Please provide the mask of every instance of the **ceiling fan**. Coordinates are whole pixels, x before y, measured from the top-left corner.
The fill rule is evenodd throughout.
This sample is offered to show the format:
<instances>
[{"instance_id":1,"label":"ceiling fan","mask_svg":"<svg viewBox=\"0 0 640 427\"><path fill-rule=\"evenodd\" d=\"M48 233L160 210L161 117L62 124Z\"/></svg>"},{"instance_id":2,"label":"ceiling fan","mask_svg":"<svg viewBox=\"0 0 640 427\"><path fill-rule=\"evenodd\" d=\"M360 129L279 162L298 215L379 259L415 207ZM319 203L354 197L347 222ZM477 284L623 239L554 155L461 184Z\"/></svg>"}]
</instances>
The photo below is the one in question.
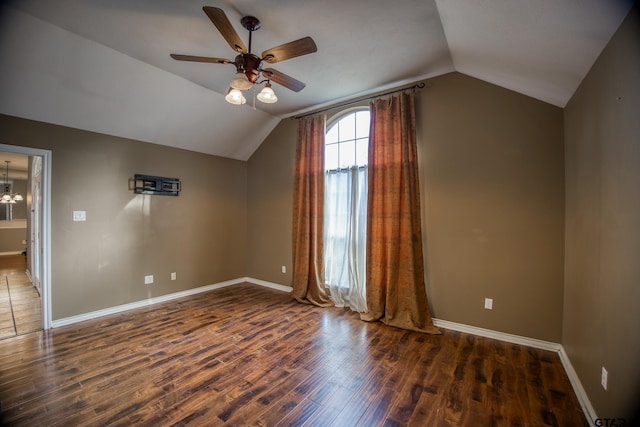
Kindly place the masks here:
<instances>
[{"instance_id":1,"label":"ceiling fan","mask_svg":"<svg viewBox=\"0 0 640 427\"><path fill-rule=\"evenodd\" d=\"M262 68L263 63L271 64L315 52L317 51L317 46L311 37L306 37L263 51L260 58L251 52L252 42L252 33L260 28L260 22L256 17L246 16L241 19L242 26L249 31L249 46L248 50L222 9L204 5L203 10L233 50L239 53L232 62L228 59L177 54L169 54L174 60L226 64L233 64L236 68L236 73L231 83L229 91L225 99L232 104L242 104L246 102L240 91L249 89L256 84L267 83L258 96L259 101L270 103L276 102L277 98L271 88L270 82L275 82L297 93L305 87L304 83L272 68ZM260 81L260 74L265 79Z\"/></svg>"}]
</instances>

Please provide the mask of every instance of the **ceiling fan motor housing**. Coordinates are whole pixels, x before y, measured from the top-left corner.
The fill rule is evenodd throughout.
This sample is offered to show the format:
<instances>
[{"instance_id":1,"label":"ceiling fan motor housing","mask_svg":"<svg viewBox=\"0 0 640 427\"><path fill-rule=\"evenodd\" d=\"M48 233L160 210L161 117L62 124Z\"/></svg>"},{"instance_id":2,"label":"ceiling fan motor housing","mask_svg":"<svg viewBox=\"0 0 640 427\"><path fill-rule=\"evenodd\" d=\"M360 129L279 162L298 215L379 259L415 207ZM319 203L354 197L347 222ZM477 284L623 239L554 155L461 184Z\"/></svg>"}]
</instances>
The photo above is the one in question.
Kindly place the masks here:
<instances>
[{"instance_id":1,"label":"ceiling fan motor housing","mask_svg":"<svg viewBox=\"0 0 640 427\"><path fill-rule=\"evenodd\" d=\"M250 53L245 54L237 55L235 61L237 68L237 72L241 72L245 74L250 82L253 83L258 79L260 72L260 67L261 59L257 56Z\"/></svg>"}]
</instances>

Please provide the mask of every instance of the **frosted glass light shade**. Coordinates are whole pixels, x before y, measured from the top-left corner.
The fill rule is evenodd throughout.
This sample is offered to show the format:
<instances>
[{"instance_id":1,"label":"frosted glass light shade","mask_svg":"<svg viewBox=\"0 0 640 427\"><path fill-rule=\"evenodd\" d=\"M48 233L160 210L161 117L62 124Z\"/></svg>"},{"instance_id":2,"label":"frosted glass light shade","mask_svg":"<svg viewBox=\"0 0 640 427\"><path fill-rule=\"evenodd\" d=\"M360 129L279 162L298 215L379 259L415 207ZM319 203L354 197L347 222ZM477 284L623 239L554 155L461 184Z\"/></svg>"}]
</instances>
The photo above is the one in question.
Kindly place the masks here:
<instances>
[{"instance_id":1,"label":"frosted glass light shade","mask_svg":"<svg viewBox=\"0 0 640 427\"><path fill-rule=\"evenodd\" d=\"M234 77L231 82L230 86L234 89L243 90L247 90L251 88L253 84L250 82L245 74L241 72L239 72L234 75Z\"/></svg>"},{"instance_id":2,"label":"frosted glass light shade","mask_svg":"<svg viewBox=\"0 0 640 427\"><path fill-rule=\"evenodd\" d=\"M268 83L257 96L258 100L264 103L268 103L268 104L277 102L278 99L271 87Z\"/></svg>"},{"instance_id":3,"label":"frosted glass light shade","mask_svg":"<svg viewBox=\"0 0 640 427\"><path fill-rule=\"evenodd\" d=\"M246 99L242 94L240 90L233 88L231 88L228 93L225 97L225 100L229 103L235 105L241 105L246 103Z\"/></svg>"}]
</instances>

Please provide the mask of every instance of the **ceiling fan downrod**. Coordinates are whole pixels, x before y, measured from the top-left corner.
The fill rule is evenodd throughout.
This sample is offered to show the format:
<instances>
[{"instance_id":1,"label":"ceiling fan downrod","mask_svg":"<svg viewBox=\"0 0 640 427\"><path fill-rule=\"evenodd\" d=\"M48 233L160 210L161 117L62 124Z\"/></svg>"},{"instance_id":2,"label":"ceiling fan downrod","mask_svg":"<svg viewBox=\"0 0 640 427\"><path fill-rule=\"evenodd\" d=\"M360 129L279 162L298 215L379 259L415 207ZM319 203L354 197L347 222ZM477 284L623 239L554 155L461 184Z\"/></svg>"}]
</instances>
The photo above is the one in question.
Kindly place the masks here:
<instances>
[{"instance_id":1,"label":"ceiling fan downrod","mask_svg":"<svg viewBox=\"0 0 640 427\"><path fill-rule=\"evenodd\" d=\"M260 28L260 23L259 19L253 16L246 16L241 19L241 25L249 31L249 42L248 53L251 53L252 49L252 33Z\"/></svg>"},{"instance_id":2,"label":"ceiling fan downrod","mask_svg":"<svg viewBox=\"0 0 640 427\"><path fill-rule=\"evenodd\" d=\"M245 74L251 83L255 83L259 76L261 59L252 53L252 33L260 28L261 25L259 19L253 16L244 16L241 20L241 25L249 31L248 49L247 53L239 55L236 59L237 67L237 71Z\"/></svg>"}]
</instances>

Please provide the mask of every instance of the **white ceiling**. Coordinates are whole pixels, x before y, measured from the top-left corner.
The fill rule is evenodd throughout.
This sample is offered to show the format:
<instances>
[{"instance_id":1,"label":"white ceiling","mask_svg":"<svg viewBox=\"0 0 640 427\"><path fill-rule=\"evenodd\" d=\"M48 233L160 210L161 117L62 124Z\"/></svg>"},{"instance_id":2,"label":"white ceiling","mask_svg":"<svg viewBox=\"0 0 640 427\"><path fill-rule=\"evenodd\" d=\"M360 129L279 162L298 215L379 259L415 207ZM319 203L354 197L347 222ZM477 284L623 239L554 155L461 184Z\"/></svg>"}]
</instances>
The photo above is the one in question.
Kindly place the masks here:
<instances>
[{"instance_id":1,"label":"white ceiling","mask_svg":"<svg viewBox=\"0 0 640 427\"><path fill-rule=\"evenodd\" d=\"M0 113L237 159L247 160L281 118L454 71L458 71L561 107L566 103L630 9L634 0L405 0L394 2L383 0L260 0L224 0L203 2L191 0L22 0L6 2L0 10ZM248 35L239 22L243 15L255 15L262 21L262 28L253 34L253 51L257 54L271 47L310 35L318 45L318 52L275 64L272 67L308 84L299 94L273 84L280 101L270 105L257 103L255 111L249 104L238 108L223 101L235 68L228 65L173 61L168 53L231 58L236 56L201 9L204 5L221 7L247 45Z\"/></svg>"}]
</instances>

